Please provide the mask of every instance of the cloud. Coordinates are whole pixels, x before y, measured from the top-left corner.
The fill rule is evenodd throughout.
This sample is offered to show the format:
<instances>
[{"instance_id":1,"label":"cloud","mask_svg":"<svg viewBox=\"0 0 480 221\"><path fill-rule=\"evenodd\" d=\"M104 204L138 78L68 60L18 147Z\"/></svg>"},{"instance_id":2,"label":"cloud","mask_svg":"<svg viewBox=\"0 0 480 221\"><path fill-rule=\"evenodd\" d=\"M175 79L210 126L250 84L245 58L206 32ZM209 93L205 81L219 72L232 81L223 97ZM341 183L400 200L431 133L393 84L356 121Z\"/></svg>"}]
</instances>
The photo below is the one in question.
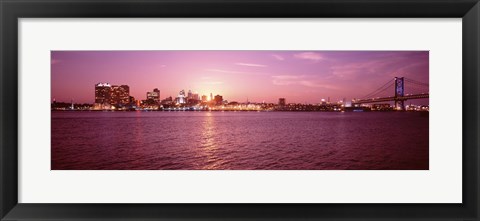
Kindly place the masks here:
<instances>
[{"instance_id":1,"label":"cloud","mask_svg":"<svg viewBox=\"0 0 480 221\"><path fill-rule=\"evenodd\" d=\"M323 56L318 53L312 52L304 52L300 53L294 54L294 57L300 59L309 60L315 62L316 62L326 59Z\"/></svg>"},{"instance_id":2,"label":"cloud","mask_svg":"<svg viewBox=\"0 0 480 221\"><path fill-rule=\"evenodd\" d=\"M299 85L307 87L319 88L334 89L338 89L334 86L322 83L320 79L315 79L315 78L304 75L278 75L276 76L272 76L272 83L275 85L283 86L294 85Z\"/></svg>"},{"instance_id":3,"label":"cloud","mask_svg":"<svg viewBox=\"0 0 480 221\"><path fill-rule=\"evenodd\" d=\"M217 69L204 69L205 71L212 72L222 73L231 74L238 74L257 75L266 74L264 73L255 71L253 72L249 72L235 71L231 70Z\"/></svg>"},{"instance_id":4,"label":"cloud","mask_svg":"<svg viewBox=\"0 0 480 221\"><path fill-rule=\"evenodd\" d=\"M285 60L285 58L277 54L272 54L271 56L277 60L281 61Z\"/></svg>"},{"instance_id":5,"label":"cloud","mask_svg":"<svg viewBox=\"0 0 480 221\"><path fill-rule=\"evenodd\" d=\"M229 70L217 69L205 69L205 71L215 72L222 73L238 74L244 74L248 72L233 71Z\"/></svg>"},{"instance_id":6,"label":"cloud","mask_svg":"<svg viewBox=\"0 0 480 221\"><path fill-rule=\"evenodd\" d=\"M260 64L244 63L235 63L235 65L245 66L252 67L266 67L268 66Z\"/></svg>"},{"instance_id":7,"label":"cloud","mask_svg":"<svg viewBox=\"0 0 480 221\"><path fill-rule=\"evenodd\" d=\"M386 58L379 59L355 62L344 64L337 64L330 67L331 72L334 77L338 79L345 80L352 80L369 79L384 78L388 76L393 77L398 75L402 75L410 73L414 73L420 68L424 67L428 68L428 63L424 60L414 61L401 57L384 57Z\"/></svg>"}]
</instances>

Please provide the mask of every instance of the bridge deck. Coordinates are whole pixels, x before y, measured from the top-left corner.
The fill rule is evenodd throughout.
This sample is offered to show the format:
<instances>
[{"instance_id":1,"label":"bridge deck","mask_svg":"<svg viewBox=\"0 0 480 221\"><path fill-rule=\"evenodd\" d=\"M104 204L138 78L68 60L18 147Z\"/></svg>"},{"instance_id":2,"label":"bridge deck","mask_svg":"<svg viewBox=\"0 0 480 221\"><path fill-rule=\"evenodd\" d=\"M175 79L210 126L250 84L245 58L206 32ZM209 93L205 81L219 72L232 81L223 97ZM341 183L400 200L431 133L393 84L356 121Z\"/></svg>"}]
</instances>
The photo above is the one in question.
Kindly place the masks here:
<instances>
[{"instance_id":1,"label":"bridge deck","mask_svg":"<svg viewBox=\"0 0 480 221\"><path fill-rule=\"evenodd\" d=\"M396 101L403 101L413 99L418 99L429 98L429 94L428 93L424 93L422 94L417 94L407 95L399 97L391 96L393 97L386 97L376 98L364 99L352 101L352 104L356 104L373 103L385 102Z\"/></svg>"}]
</instances>

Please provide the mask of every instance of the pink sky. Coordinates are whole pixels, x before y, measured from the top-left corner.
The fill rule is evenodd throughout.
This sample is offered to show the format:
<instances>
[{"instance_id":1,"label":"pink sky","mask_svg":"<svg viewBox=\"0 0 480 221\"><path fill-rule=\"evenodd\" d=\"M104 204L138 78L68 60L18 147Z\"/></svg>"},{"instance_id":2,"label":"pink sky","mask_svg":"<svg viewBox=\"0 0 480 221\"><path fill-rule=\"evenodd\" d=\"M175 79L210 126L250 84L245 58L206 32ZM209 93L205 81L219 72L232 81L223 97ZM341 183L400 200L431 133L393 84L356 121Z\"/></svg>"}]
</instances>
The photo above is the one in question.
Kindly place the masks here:
<instances>
[{"instance_id":1,"label":"pink sky","mask_svg":"<svg viewBox=\"0 0 480 221\"><path fill-rule=\"evenodd\" d=\"M278 102L278 98L285 97L288 103L317 103L329 97L333 101L363 97L395 77L405 77L421 82L429 83L429 51L424 51L51 51L52 100L68 102L72 99L77 103L94 103L94 84L102 82L118 85L126 84L130 86L130 94L137 99L146 99L146 92L158 87L162 99L169 96L175 97L181 89L197 92L201 95L218 94L223 95L225 100L243 102L247 100L254 102ZM416 104L428 104L428 100L411 100ZM405 89L409 94L408 83ZM393 96L393 89L388 95Z\"/></svg>"}]
</instances>

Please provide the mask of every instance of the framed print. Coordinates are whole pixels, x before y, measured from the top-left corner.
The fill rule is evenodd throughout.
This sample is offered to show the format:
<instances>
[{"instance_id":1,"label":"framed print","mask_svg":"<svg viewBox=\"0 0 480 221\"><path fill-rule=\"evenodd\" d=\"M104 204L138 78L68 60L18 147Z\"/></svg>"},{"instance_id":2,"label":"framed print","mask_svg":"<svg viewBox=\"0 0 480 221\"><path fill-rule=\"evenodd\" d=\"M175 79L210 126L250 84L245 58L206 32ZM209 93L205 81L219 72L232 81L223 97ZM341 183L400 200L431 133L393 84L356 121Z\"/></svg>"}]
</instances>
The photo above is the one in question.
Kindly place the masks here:
<instances>
[{"instance_id":1,"label":"framed print","mask_svg":"<svg viewBox=\"0 0 480 221\"><path fill-rule=\"evenodd\" d=\"M386 1L364 2L338 1L269 1L247 2L225 1L71 1L7 1L1 1L2 21L1 154L1 220L53 219L68 220L106 219L157 220L180 219L314 219L323 220L396 219L401 220L430 219L478 220L478 42L479 6L477 1Z\"/></svg>"}]
</instances>

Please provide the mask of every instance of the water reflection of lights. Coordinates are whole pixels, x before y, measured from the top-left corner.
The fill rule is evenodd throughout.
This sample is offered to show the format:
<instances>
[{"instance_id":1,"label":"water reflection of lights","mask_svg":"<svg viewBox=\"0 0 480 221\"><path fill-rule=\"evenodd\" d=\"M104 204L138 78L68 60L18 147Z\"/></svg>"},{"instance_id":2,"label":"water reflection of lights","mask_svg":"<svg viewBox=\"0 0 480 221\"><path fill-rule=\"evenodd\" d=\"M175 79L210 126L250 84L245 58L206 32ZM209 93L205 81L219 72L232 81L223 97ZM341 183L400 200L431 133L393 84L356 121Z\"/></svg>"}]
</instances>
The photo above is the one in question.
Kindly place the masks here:
<instances>
[{"instance_id":1,"label":"water reflection of lights","mask_svg":"<svg viewBox=\"0 0 480 221\"><path fill-rule=\"evenodd\" d=\"M221 162L221 161L217 155L218 147L215 142L214 136L215 134L215 126L214 117L212 117L212 113L210 112L206 112L205 115L205 119L203 123L202 133L201 138L202 142L201 151L202 151L201 155L205 156L205 165L202 169L218 169L218 167Z\"/></svg>"}]
</instances>

